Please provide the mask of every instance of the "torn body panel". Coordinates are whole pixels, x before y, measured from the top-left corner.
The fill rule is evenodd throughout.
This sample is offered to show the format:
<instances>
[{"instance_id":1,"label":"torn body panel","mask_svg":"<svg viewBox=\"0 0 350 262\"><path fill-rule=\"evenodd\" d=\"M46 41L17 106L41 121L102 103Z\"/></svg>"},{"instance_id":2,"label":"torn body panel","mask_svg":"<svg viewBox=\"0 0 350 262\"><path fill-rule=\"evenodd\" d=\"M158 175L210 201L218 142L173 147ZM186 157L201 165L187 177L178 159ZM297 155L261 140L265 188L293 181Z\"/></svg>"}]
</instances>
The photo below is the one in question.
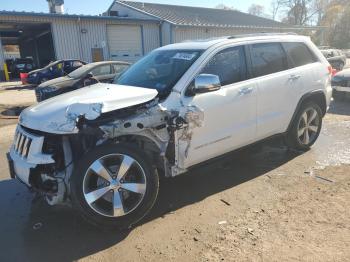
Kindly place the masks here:
<instances>
[{"instance_id":1,"label":"torn body panel","mask_svg":"<svg viewBox=\"0 0 350 262\"><path fill-rule=\"evenodd\" d=\"M182 118L183 126L177 130L176 134L177 148L177 165L179 169L185 170L185 160L188 156L189 148L191 147L191 143L193 134L193 130L196 128L202 127L204 123L204 111L198 107L193 105L190 105L182 108L184 109L180 111L179 117ZM180 174L184 172L180 172Z\"/></svg>"}]
</instances>

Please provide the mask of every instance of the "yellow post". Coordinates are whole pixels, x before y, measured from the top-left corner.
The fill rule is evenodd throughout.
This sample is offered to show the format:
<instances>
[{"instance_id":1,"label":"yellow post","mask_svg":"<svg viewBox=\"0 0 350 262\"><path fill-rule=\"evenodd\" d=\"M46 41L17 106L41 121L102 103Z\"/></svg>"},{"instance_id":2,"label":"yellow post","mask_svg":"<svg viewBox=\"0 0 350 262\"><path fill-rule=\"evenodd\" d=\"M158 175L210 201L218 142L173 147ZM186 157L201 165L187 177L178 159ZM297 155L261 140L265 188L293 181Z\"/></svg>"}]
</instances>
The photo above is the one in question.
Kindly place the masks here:
<instances>
[{"instance_id":1,"label":"yellow post","mask_svg":"<svg viewBox=\"0 0 350 262\"><path fill-rule=\"evenodd\" d=\"M8 64L4 63L4 68L5 80L8 81L10 80L9 76L8 67L7 69L7 65Z\"/></svg>"}]
</instances>

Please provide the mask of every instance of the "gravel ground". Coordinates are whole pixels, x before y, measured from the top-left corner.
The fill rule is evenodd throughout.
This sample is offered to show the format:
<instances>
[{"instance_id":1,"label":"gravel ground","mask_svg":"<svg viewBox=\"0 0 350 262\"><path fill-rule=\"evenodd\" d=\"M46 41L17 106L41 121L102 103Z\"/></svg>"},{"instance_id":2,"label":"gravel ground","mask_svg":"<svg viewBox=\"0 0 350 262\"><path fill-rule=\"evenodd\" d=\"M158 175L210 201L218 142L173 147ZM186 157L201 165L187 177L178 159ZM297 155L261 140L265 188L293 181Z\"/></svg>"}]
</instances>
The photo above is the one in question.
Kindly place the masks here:
<instances>
[{"instance_id":1,"label":"gravel ground","mask_svg":"<svg viewBox=\"0 0 350 262\"><path fill-rule=\"evenodd\" d=\"M0 244L0 261L202 261L350 261L350 211L348 205L350 198L350 134L350 100L339 103L333 103L325 118L322 132L318 141L310 151L302 153L288 151L277 141L264 145L263 150L247 156L236 153L179 177L162 181L159 199L151 212L137 227L126 232L101 231L88 225L68 207L49 207L40 199L36 198L19 182L10 180L5 155L11 143L15 125L0 119L0 188Z\"/></svg>"}]
</instances>

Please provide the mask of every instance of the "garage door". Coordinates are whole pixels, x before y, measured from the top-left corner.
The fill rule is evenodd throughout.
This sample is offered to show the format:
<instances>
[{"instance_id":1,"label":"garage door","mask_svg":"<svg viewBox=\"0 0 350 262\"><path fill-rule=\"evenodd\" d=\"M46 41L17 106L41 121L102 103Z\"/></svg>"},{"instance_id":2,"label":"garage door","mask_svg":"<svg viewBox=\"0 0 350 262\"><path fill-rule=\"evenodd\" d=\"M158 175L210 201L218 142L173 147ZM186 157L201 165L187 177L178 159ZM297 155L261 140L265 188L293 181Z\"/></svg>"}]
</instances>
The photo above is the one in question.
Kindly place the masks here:
<instances>
[{"instance_id":1,"label":"garage door","mask_svg":"<svg viewBox=\"0 0 350 262\"><path fill-rule=\"evenodd\" d=\"M108 25L107 28L108 42L110 54L110 58L113 60L120 60L124 61L133 62L141 58L142 56L142 49L141 28L140 26L120 25Z\"/></svg>"}]
</instances>

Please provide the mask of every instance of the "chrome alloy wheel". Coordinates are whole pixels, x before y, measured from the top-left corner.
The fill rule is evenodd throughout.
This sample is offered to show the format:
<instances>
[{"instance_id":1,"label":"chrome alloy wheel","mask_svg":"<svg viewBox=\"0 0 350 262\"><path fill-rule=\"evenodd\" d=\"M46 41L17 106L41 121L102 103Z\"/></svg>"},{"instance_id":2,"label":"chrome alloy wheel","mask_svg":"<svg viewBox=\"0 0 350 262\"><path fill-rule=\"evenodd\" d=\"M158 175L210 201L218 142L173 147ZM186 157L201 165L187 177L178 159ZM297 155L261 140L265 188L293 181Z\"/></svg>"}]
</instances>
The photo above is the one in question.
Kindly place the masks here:
<instances>
[{"instance_id":1,"label":"chrome alloy wheel","mask_svg":"<svg viewBox=\"0 0 350 262\"><path fill-rule=\"evenodd\" d=\"M111 217L120 217L128 214L137 208L142 201L146 192L146 177L145 172L139 163L131 157L123 154L109 154L94 161L89 167L83 179L83 189L84 197L88 205L96 212L104 216Z\"/></svg>"},{"instance_id":2,"label":"chrome alloy wheel","mask_svg":"<svg viewBox=\"0 0 350 262\"><path fill-rule=\"evenodd\" d=\"M317 137L318 132L320 124L320 117L317 111L313 108L309 108L304 111L304 112L301 116L301 117L298 124L298 134L297 132L299 142L304 145L308 145L313 142Z\"/></svg>"}]
</instances>

